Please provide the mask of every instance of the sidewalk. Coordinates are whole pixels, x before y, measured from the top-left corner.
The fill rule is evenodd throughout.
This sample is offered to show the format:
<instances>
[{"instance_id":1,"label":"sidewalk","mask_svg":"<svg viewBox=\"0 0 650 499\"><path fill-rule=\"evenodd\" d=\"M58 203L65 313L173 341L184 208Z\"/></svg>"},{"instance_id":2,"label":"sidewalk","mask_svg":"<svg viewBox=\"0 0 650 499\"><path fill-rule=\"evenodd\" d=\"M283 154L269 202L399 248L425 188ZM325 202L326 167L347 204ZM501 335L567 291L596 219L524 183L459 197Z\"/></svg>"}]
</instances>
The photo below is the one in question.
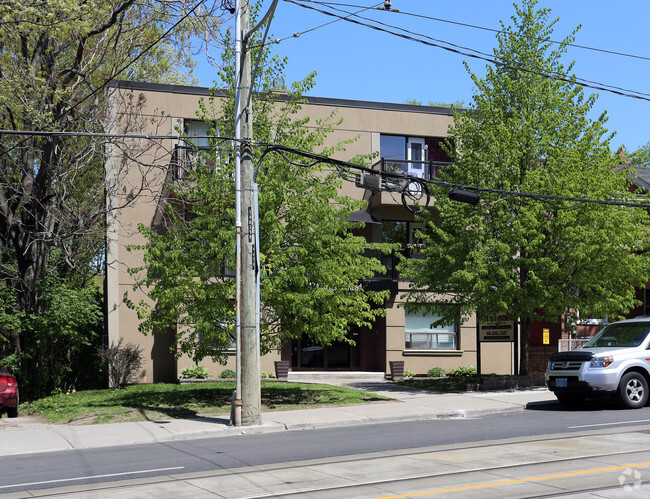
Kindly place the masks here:
<instances>
[{"instance_id":1,"label":"sidewalk","mask_svg":"<svg viewBox=\"0 0 650 499\"><path fill-rule=\"evenodd\" d=\"M263 424L257 426L239 427L229 426L228 415L212 418L175 419L145 422L86 425L59 425L35 422L33 418L21 416L14 419L0 418L0 456L8 455L148 443L167 441L318 428L356 425L373 423L451 418L471 418L494 413L501 413L524 410L529 403L555 401L553 394L544 388L517 391L477 392L442 394L411 389L381 381L354 380L344 378L328 382L375 393L396 399L391 401L355 405L286 411L267 412L262 415Z\"/></svg>"}]
</instances>

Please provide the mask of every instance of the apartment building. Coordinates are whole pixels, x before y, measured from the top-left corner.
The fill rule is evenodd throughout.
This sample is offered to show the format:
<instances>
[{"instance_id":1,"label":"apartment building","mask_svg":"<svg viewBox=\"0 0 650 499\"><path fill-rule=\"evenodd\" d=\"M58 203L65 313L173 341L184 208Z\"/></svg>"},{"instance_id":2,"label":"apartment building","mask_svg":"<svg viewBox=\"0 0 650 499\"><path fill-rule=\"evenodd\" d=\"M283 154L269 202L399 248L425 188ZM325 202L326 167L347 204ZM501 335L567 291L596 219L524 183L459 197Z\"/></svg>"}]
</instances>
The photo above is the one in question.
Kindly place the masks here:
<instances>
[{"instance_id":1,"label":"apartment building","mask_svg":"<svg viewBox=\"0 0 650 499\"><path fill-rule=\"evenodd\" d=\"M390 289L390 298L385 304L386 314L371 327L349 331L356 344L341 343L323 347L306 339L292 341L261 358L261 370L273 372L274 360L289 360L293 371L338 371L389 372L389 361L405 361L405 369L424 375L430 367L452 368L480 364L483 373L512 374L516 363L516 344L511 341L479 341L481 334L475 319L448 327L430 328L435 316L410 313L400 306L409 283L401 279L396 269L397 255L384 255L382 259L387 271L370 279L365 284L369 289ZM175 380L182 369L193 365L189 357L176 358L169 352L174 346L174 334L144 336L138 329L139 321L135 311L125 306L125 299L136 303L147 296L143 291L134 291L132 278L128 271L142 265L142 254L126 249L145 242L137 228L139 223L151 227L161 215L162 194L166 184L179 175L179 158L183 153L184 141L165 138L144 146L136 163L130 155L117 150L107 165L107 174L118 184L106 201L113 210L108 222L107 281L107 325L109 342L138 343L144 348L145 361L141 382L166 382ZM310 117L312 122L326 118L335 110L341 122L329 137L329 146L353 137L357 140L335 155L337 159L347 160L359 154L375 154L374 170L389 169L424 178L434 178L449 160L441 145L452 122L451 112L448 108L313 97L308 97L301 114ZM117 129L125 120L120 102L138 102L137 114L144 135L159 136L177 135L180 129L191 135L204 135L207 126L196 118L200 99L209 97L209 90L205 88L126 82L117 82L111 86L111 97L115 102ZM370 242L385 241L399 243L408 257L417 258L416 231L418 225L412 212L405 208L399 196L387 191L372 191L348 182L342 187L342 194L368 201L368 210L352 214L366 224L361 233ZM201 363L215 375L227 368L234 369L234 350L226 366L216 365L207 359Z\"/></svg>"}]
</instances>

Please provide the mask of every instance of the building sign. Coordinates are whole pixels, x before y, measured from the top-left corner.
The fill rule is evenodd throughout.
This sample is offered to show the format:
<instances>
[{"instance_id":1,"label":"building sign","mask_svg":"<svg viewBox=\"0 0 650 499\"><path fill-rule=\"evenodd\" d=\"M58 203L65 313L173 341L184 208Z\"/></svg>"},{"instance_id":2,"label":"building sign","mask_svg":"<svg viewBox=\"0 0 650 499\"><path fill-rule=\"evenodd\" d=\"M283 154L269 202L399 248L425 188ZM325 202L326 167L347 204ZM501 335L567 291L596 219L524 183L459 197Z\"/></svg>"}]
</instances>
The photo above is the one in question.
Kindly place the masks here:
<instances>
[{"instance_id":1,"label":"building sign","mask_svg":"<svg viewBox=\"0 0 650 499\"><path fill-rule=\"evenodd\" d=\"M506 314L502 314L489 321L484 323L479 326L479 340L482 342L514 342L514 321L510 320Z\"/></svg>"}]
</instances>

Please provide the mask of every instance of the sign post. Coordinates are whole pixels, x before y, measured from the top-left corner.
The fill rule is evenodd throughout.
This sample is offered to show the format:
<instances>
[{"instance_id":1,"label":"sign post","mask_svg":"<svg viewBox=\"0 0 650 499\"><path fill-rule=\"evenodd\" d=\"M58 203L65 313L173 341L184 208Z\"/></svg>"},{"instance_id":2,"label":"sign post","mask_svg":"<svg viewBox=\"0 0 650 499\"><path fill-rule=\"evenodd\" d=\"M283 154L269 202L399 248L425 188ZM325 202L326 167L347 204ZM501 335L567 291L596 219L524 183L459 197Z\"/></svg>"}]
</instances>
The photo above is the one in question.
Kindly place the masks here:
<instances>
[{"instance_id":1,"label":"sign post","mask_svg":"<svg viewBox=\"0 0 650 499\"><path fill-rule=\"evenodd\" d=\"M481 345L482 342L516 342L516 337L515 322L506 314L500 314L495 317L491 317L489 321L482 323L477 326L477 346L478 354L480 357ZM517 363L515 359L515 375ZM480 359L478 363L480 364ZM516 351L516 343L515 348Z\"/></svg>"},{"instance_id":2,"label":"sign post","mask_svg":"<svg viewBox=\"0 0 650 499\"><path fill-rule=\"evenodd\" d=\"M543 328L542 332L543 332L544 355L544 366L546 366L547 360L547 347L550 343L550 329L548 328Z\"/></svg>"}]
</instances>

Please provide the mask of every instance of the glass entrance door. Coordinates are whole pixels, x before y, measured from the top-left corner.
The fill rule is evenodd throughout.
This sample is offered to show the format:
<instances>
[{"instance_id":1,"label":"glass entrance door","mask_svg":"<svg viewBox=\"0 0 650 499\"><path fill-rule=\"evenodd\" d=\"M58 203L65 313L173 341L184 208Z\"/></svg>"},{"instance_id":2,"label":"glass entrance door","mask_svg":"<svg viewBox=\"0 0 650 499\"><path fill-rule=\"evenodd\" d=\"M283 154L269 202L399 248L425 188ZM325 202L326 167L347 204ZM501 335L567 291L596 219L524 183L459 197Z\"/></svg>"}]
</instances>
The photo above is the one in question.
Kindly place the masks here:
<instances>
[{"instance_id":1,"label":"glass entrance door","mask_svg":"<svg viewBox=\"0 0 650 499\"><path fill-rule=\"evenodd\" d=\"M426 176L425 140L422 138L409 137L407 144L407 159L408 161L407 174L421 178L425 178Z\"/></svg>"},{"instance_id":2,"label":"glass entrance door","mask_svg":"<svg viewBox=\"0 0 650 499\"><path fill-rule=\"evenodd\" d=\"M358 352L356 347L344 342L335 342L331 345L327 346L323 346L316 344L310 339L292 340L292 368L296 369L333 370L358 368Z\"/></svg>"}]
</instances>

